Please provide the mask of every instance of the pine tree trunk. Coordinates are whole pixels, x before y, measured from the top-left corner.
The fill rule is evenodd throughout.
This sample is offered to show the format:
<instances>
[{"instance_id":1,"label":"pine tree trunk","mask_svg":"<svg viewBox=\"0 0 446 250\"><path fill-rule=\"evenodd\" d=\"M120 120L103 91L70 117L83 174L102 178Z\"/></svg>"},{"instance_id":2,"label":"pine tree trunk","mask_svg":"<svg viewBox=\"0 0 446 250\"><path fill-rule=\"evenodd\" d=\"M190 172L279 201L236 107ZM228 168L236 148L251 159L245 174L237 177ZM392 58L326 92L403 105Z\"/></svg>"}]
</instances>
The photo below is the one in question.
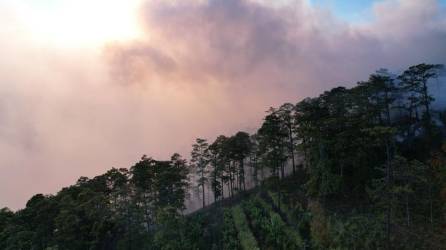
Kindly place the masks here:
<instances>
[{"instance_id":1,"label":"pine tree trunk","mask_svg":"<svg viewBox=\"0 0 446 250\"><path fill-rule=\"evenodd\" d=\"M292 164L293 174L294 176L296 172L295 168L295 164L294 147L294 143L292 133L292 129L290 125L289 130L290 147L291 159L292 157Z\"/></svg>"},{"instance_id":2,"label":"pine tree trunk","mask_svg":"<svg viewBox=\"0 0 446 250\"><path fill-rule=\"evenodd\" d=\"M204 209L205 206L205 189L204 180L202 183L202 200L203 198L202 203ZM204 178L204 171L202 171L201 173L202 181Z\"/></svg>"},{"instance_id":3,"label":"pine tree trunk","mask_svg":"<svg viewBox=\"0 0 446 250\"><path fill-rule=\"evenodd\" d=\"M423 96L425 109L426 115L426 119L425 124L426 122L426 127L429 138L429 141L432 137L431 122L431 115L429 103L429 97L427 85L426 80L424 80L423 83Z\"/></svg>"},{"instance_id":4,"label":"pine tree trunk","mask_svg":"<svg viewBox=\"0 0 446 250\"><path fill-rule=\"evenodd\" d=\"M284 171L284 163L281 163L280 169L281 171L281 179L284 179L284 174L285 176Z\"/></svg>"},{"instance_id":5,"label":"pine tree trunk","mask_svg":"<svg viewBox=\"0 0 446 250\"><path fill-rule=\"evenodd\" d=\"M240 160L240 179L241 177L240 182L240 186L244 185L243 186L243 188L244 192L246 190L245 173L244 164L244 160L242 160L244 159Z\"/></svg>"},{"instance_id":6,"label":"pine tree trunk","mask_svg":"<svg viewBox=\"0 0 446 250\"><path fill-rule=\"evenodd\" d=\"M221 188L221 193L222 199L226 198L224 196L224 186L223 177L220 178Z\"/></svg>"},{"instance_id":7,"label":"pine tree trunk","mask_svg":"<svg viewBox=\"0 0 446 250\"><path fill-rule=\"evenodd\" d=\"M256 160L255 158L251 161L251 165L253 169L253 176L254 186L257 187L258 185L258 180L257 171Z\"/></svg>"},{"instance_id":8,"label":"pine tree trunk","mask_svg":"<svg viewBox=\"0 0 446 250\"><path fill-rule=\"evenodd\" d=\"M230 177L229 181L230 189L230 196L233 197L233 181L232 172L230 169Z\"/></svg>"},{"instance_id":9,"label":"pine tree trunk","mask_svg":"<svg viewBox=\"0 0 446 250\"><path fill-rule=\"evenodd\" d=\"M306 139L307 138L303 137L303 143L304 159L304 165L307 170L308 167L308 154L306 144Z\"/></svg>"},{"instance_id":10,"label":"pine tree trunk","mask_svg":"<svg viewBox=\"0 0 446 250\"><path fill-rule=\"evenodd\" d=\"M264 168L262 165L261 172L261 186L263 186L264 176Z\"/></svg>"},{"instance_id":11,"label":"pine tree trunk","mask_svg":"<svg viewBox=\"0 0 446 250\"><path fill-rule=\"evenodd\" d=\"M238 163L239 167L238 178L239 192L242 191L242 174L243 170L242 167L242 163L241 165L239 161L239 165Z\"/></svg>"},{"instance_id":12,"label":"pine tree trunk","mask_svg":"<svg viewBox=\"0 0 446 250\"><path fill-rule=\"evenodd\" d=\"M239 189L238 185L239 183L238 184L239 178L238 180L239 173L235 173L234 175L234 179L235 191L236 189L238 193Z\"/></svg>"},{"instance_id":13,"label":"pine tree trunk","mask_svg":"<svg viewBox=\"0 0 446 250\"><path fill-rule=\"evenodd\" d=\"M215 181L213 189L214 195L214 204L216 202L218 198L217 193L217 186Z\"/></svg>"}]
</instances>

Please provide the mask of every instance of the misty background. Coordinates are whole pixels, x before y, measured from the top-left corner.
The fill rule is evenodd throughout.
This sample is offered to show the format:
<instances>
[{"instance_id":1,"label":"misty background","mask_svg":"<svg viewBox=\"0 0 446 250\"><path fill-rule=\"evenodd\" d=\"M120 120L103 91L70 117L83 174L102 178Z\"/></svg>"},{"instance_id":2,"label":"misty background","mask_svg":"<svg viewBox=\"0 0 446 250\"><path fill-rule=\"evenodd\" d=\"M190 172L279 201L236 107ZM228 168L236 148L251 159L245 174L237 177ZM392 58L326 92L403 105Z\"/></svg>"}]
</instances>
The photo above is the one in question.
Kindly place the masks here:
<instances>
[{"instance_id":1,"label":"misty background","mask_svg":"<svg viewBox=\"0 0 446 250\"><path fill-rule=\"evenodd\" d=\"M140 37L127 41L110 41L99 47L72 47L55 46L36 40L13 1L1 0L0 5L0 140L0 207L21 208L34 193L56 193L61 187L73 184L81 176L95 176L113 167L130 167L144 154L159 159L166 159L176 151L188 158L194 138L200 137L212 140L220 134L230 135L239 130L254 132L268 107L299 100L339 85L352 86L378 69L386 68L397 74L409 66L420 63L446 63L446 6L439 0L385 0L374 3L368 11L370 18L359 22L350 22L339 17L329 8L313 4L309 1L281 1L271 5L268 1L240 0L223 0L141 1L135 14L141 29ZM441 96L446 90L443 78L431 83L439 105L446 102Z\"/></svg>"}]
</instances>

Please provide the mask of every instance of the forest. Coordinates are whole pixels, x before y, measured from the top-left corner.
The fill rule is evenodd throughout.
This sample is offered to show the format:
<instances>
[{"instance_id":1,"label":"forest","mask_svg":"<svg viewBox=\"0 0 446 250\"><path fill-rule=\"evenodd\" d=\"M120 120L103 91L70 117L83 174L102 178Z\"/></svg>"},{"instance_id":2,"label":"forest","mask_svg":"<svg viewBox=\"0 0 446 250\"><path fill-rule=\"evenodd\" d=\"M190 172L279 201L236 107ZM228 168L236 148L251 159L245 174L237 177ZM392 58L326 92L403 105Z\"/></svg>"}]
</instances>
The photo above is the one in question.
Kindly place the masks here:
<instances>
[{"instance_id":1,"label":"forest","mask_svg":"<svg viewBox=\"0 0 446 250\"><path fill-rule=\"evenodd\" d=\"M259 130L252 134L242 131L229 135L218 135L214 142L198 137L192 146L190 158L175 154L168 160L157 160L145 155L129 168L113 168L101 175L92 178L80 177L77 182L53 195L37 194L28 200L25 208L15 211L5 208L0 209L0 249L21 250L141 249L180 250L208 249L212 250L329 249L446 249L446 109L435 106L430 84L438 78L444 69L443 65L422 63L410 67L397 76L381 69L351 88L337 87L327 91L318 96L268 109ZM186 212L185 202L192 191L200 197L201 209ZM211 192L213 199L209 199L205 192Z\"/></svg>"}]
</instances>

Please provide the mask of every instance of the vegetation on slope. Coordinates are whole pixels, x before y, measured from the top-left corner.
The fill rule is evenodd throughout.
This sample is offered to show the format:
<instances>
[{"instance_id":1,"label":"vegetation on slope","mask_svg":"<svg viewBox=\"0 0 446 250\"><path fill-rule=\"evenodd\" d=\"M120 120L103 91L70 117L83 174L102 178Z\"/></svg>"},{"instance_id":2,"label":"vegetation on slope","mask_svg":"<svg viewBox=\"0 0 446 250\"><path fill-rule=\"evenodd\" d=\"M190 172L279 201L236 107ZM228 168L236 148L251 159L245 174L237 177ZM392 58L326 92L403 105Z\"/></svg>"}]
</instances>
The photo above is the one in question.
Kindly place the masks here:
<instances>
[{"instance_id":1,"label":"vegetation on slope","mask_svg":"<svg viewBox=\"0 0 446 250\"><path fill-rule=\"evenodd\" d=\"M259 197L255 197L243 203L243 207L251 222L252 228L265 247L265 249L276 249L280 250L291 249L299 249L303 248L303 243L299 233L293 230L286 225L280 216L276 213L263 201Z\"/></svg>"},{"instance_id":2,"label":"vegetation on slope","mask_svg":"<svg viewBox=\"0 0 446 250\"><path fill-rule=\"evenodd\" d=\"M237 206L236 206L232 208L232 212L237 230L238 230L238 236L243 250L258 250L259 248L257 242L250 229L245 214L242 209L238 204Z\"/></svg>"},{"instance_id":3,"label":"vegetation on slope","mask_svg":"<svg viewBox=\"0 0 446 250\"><path fill-rule=\"evenodd\" d=\"M289 103L269 110L259 130L253 136L243 131L231 136L220 135L212 144L199 138L193 146L190 164L176 153L169 161L158 161L145 156L131 168L112 169L105 174L91 178L81 177L75 185L63 189L55 195L36 194L27 203L24 209L14 212L6 208L0 210L0 249L227 249L231 248L256 249L264 243L271 249L300 249L308 246L315 249L442 249L446 244L446 124L446 111L435 110L432 106L433 98L429 90L429 81L437 76L441 65L419 64L409 68L396 78L384 70L374 74L367 80L350 89L339 87L325 92L317 97L305 99L294 105ZM204 209L191 215L184 216L184 202L191 188L198 188ZM252 195L245 195L251 180L267 203ZM286 166L289 162L292 170L291 176L286 178ZM223 212L222 207L231 205L231 214ZM206 191L210 191L215 199L207 200ZM303 164L299 164L296 155L303 156Z\"/></svg>"}]
</instances>

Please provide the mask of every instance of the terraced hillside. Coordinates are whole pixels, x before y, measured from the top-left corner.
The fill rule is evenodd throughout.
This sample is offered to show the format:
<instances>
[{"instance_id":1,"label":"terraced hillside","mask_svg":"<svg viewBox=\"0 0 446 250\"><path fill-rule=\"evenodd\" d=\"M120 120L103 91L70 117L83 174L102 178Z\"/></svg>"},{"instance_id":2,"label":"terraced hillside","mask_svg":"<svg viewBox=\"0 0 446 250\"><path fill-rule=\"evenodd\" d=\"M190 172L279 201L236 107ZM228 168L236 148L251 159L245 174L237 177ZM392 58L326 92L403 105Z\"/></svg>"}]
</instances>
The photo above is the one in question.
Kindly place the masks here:
<instances>
[{"instance_id":1,"label":"terraced hillside","mask_svg":"<svg viewBox=\"0 0 446 250\"><path fill-rule=\"evenodd\" d=\"M236 199L218 203L211 207L198 211L191 215L191 219L200 221L206 244L201 246L204 249L282 250L295 249L385 249L384 220L369 207L362 207L351 204L347 208L344 200L332 201L334 200L319 201L308 199L299 188L302 179L295 176L283 178L280 185L272 178L265 180L262 185L248 192L240 194ZM437 237L434 242L418 238L408 249L444 249L442 245L444 238ZM394 234L401 234L408 231L400 231L395 227ZM407 245L400 247L407 250Z\"/></svg>"},{"instance_id":2,"label":"terraced hillside","mask_svg":"<svg viewBox=\"0 0 446 250\"><path fill-rule=\"evenodd\" d=\"M310 249L312 245L310 229L311 213L306 209L305 204L293 199L292 193L290 189L282 189L280 195L273 187L273 182L272 178L265 181L261 186L247 192L240 194L232 200L228 199L222 202L216 203L212 206L197 211L190 215L190 219L201 222L202 232L208 244L202 247L213 249L238 249L251 250L255 249L264 250L269 250L276 249L280 250L293 249ZM297 179L293 177L288 177L282 181L284 182L296 184Z\"/></svg>"}]
</instances>

